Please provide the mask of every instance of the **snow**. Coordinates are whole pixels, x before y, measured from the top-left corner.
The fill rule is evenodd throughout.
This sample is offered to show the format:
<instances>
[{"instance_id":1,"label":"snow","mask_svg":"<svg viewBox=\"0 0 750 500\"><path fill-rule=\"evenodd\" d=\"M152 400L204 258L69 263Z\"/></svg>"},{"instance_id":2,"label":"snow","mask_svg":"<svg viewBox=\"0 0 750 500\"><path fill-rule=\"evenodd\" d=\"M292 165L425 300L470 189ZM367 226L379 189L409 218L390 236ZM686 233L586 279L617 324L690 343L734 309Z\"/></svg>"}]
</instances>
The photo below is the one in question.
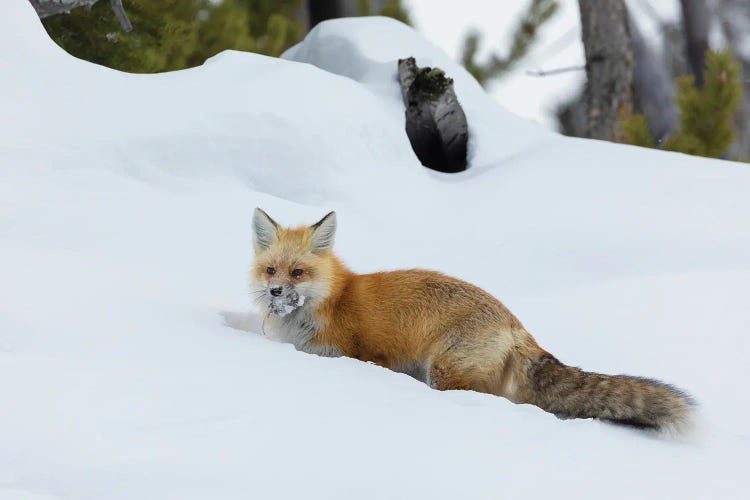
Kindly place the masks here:
<instances>
[{"instance_id":1,"label":"snow","mask_svg":"<svg viewBox=\"0 0 750 500\"><path fill-rule=\"evenodd\" d=\"M750 405L743 386L748 379L750 274L749 171L744 165L556 136L504 111L443 53L408 28L386 19L342 20L323 24L282 60L228 51L196 69L152 76L123 74L71 58L50 42L27 2L11 2L0 20L0 331L0 499L409 498L567 497L584 498L735 498L742 495L750 449ZM597 371L657 377L687 390L701 403L701 426L685 439L666 439L583 419L562 421L533 407L478 393L434 391L407 376L354 360L320 358L268 340L262 333L262 314L252 308L247 284L252 251L251 216L258 205L283 224L312 223L333 208L338 214L337 252L358 272L409 267L432 268L475 282L502 299L544 346L563 361ZM453 78L471 125L472 169L454 176L422 169L408 146L395 76L396 58L414 54L419 64L440 64Z\"/></svg>"}]
</instances>

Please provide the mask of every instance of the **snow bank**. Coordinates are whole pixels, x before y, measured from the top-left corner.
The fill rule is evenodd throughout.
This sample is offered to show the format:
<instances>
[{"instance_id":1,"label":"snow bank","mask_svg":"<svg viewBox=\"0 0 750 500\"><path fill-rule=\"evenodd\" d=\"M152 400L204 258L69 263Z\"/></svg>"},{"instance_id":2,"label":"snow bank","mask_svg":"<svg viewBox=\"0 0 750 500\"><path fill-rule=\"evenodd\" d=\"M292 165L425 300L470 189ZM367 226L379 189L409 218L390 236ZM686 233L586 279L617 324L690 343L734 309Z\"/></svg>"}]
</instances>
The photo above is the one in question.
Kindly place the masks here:
<instances>
[{"instance_id":1,"label":"snow bank","mask_svg":"<svg viewBox=\"0 0 750 500\"><path fill-rule=\"evenodd\" d=\"M554 136L503 112L459 69L407 27L384 19L346 20L323 24L282 60L228 52L193 70L147 76L123 74L73 59L52 45L26 2L12 2L0 18L0 277L0 498L80 499L155 498L417 498L573 496L583 498L737 497L744 488L750 406L741 386L748 376L750 172L746 166ZM247 293L246 273L251 257L250 216L258 204L283 223L313 222L331 208L339 213L338 253L357 271L416 266L437 269L479 283L502 299L549 350L567 362L594 370L656 376L691 391L703 405L704 428L687 442L666 441L591 421L560 421L536 408L477 393L433 391L411 378L354 360L317 358L263 339ZM452 75L472 125L473 169L458 175L437 174L419 166L403 133L394 60L414 54L420 64L438 64Z\"/></svg>"},{"instance_id":2,"label":"snow bank","mask_svg":"<svg viewBox=\"0 0 750 500\"><path fill-rule=\"evenodd\" d=\"M383 97L383 106L389 110L394 122L403 121L403 105L397 80L397 61L413 55L420 67L441 67L454 81L456 92L467 116L470 130L469 156L473 167L479 169L513 157L533 147L544 137L551 137L550 133L538 126L521 120L507 112L491 98L464 68L454 62L444 53L419 35L416 31L405 28L403 24L393 19L384 17L368 17L325 22L315 27L302 43L288 50L282 57L294 61L310 63L326 71L347 77L359 82L374 93ZM495 144L493 148L478 148L480 143ZM500 140L503 144L502 148L496 147Z\"/></svg>"}]
</instances>

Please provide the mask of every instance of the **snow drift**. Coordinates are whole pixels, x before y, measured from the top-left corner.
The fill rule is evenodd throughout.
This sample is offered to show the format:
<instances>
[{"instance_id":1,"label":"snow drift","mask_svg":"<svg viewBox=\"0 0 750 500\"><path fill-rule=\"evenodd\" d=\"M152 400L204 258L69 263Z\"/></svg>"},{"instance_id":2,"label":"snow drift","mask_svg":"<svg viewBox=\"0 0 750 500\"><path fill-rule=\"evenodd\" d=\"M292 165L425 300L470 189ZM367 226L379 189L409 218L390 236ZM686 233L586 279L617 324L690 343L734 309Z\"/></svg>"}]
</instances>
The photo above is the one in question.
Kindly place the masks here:
<instances>
[{"instance_id":1,"label":"snow drift","mask_svg":"<svg viewBox=\"0 0 750 500\"><path fill-rule=\"evenodd\" d=\"M160 75L128 75L73 59L52 44L27 2L11 2L0 19L0 277L0 498L64 499L137 498L420 498L569 496L579 498L732 498L742 492L750 444L747 426L750 409L743 385L748 380L750 273L750 170L744 165L554 136L509 114L492 102L463 70L409 28L388 19L350 19L322 24L281 60L228 51L196 69ZM413 266L432 268L475 282L502 299L544 346L563 361L597 371L654 376L689 390L701 404L704 426L687 441L669 441L591 421L560 421L536 408L477 393L433 391L409 377L350 359L322 359L264 339L246 289L247 268L251 259L250 219L254 206L262 206L281 223L311 223L332 208L339 214L338 254L357 272ZM453 77L470 124L471 170L459 175L437 174L421 167L409 148L395 75L397 59L410 54L422 65L438 65Z\"/></svg>"}]
</instances>

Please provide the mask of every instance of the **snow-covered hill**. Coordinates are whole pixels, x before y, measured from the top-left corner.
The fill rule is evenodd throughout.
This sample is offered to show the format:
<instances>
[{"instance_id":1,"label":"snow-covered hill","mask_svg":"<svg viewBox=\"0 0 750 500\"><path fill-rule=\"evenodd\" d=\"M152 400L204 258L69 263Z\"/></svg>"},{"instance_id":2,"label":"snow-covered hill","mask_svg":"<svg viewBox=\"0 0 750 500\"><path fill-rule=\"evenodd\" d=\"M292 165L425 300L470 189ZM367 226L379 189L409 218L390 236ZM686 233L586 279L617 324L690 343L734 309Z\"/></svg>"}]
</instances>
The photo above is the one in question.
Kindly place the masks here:
<instances>
[{"instance_id":1,"label":"snow-covered hill","mask_svg":"<svg viewBox=\"0 0 750 500\"><path fill-rule=\"evenodd\" d=\"M11 2L0 17L0 444L0 499L411 498L666 498L741 498L750 450L748 381L750 346L750 170L748 166L562 137L543 131L499 109L461 69L409 28L385 19L344 20L323 24L282 60L228 52L193 70L150 76L123 74L73 59L52 44L27 2ZM282 223L311 223L331 208L339 213L338 253L358 272L414 266L437 269L477 283L505 301L543 345L563 361L599 371L653 376L683 387L700 400L702 424L687 440L667 440L591 421L560 421L536 408L477 393L434 391L409 377L354 360L318 358L264 339L245 284L251 256L250 216L260 205ZM395 76L395 59L411 54L452 74L471 125L472 170L460 175L437 174L421 167L408 146Z\"/></svg>"}]
</instances>

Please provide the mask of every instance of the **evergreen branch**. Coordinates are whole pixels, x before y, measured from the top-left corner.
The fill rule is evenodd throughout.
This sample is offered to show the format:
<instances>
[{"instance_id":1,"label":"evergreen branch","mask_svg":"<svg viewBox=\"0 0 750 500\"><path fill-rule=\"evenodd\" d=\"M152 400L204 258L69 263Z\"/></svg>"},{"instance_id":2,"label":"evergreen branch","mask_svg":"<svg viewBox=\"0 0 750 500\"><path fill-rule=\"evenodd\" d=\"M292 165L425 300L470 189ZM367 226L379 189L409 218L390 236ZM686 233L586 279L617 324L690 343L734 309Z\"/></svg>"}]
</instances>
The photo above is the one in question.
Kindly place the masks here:
<instances>
[{"instance_id":1,"label":"evergreen branch","mask_svg":"<svg viewBox=\"0 0 750 500\"><path fill-rule=\"evenodd\" d=\"M486 62L482 63L476 61L478 49L481 38L480 34L475 30L470 31L465 37L461 60L465 68L483 85L489 80L500 76L507 72L523 58L527 55L531 47L536 40L539 29L557 12L559 5L558 0L532 0L521 19L513 34L510 49L505 57L495 54L491 54Z\"/></svg>"}]
</instances>

